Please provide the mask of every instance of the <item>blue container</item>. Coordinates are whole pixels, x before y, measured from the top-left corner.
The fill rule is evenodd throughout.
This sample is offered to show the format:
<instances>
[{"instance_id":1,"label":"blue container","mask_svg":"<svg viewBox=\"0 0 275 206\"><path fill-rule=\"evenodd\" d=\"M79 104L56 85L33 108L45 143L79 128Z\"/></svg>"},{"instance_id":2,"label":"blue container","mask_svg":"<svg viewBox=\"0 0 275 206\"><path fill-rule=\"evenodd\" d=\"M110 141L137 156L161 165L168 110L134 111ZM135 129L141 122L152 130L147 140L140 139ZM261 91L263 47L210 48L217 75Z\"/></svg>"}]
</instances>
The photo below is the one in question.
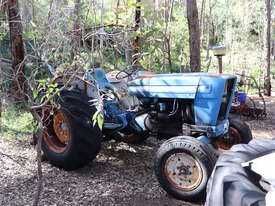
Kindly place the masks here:
<instances>
[{"instance_id":1,"label":"blue container","mask_svg":"<svg viewBox=\"0 0 275 206\"><path fill-rule=\"evenodd\" d=\"M245 93L238 93L238 101L241 103L245 103L246 102L246 98L247 94Z\"/></svg>"}]
</instances>

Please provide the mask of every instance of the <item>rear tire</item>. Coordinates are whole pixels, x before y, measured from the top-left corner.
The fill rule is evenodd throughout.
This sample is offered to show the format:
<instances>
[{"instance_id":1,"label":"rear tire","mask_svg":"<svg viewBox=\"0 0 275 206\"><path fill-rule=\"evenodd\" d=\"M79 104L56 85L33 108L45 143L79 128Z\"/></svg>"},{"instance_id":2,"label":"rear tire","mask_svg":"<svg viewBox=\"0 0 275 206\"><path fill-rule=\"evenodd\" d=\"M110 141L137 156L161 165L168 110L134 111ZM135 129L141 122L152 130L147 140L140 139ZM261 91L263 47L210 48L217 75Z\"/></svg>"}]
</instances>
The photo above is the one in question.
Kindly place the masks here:
<instances>
[{"instance_id":1,"label":"rear tire","mask_svg":"<svg viewBox=\"0 0 275 206\"><path fill-rule=\"evenodd\" d=\"M265 155L275 152L275 140L270 141L268 140L253 140L247 144L242 144L234 146L230 151L221 154L219 159L216 164L213 172L207 186L207 198L204 206L222 205L220 206L233 206L238 205L255 206L266 205L265 199L266 195L266 192L260 183L262 179L261 176L251 170L249 166L243 168L242 163L246 163L252 160ZM273 162L270 162L270 165L273 165Z\"/></svg>"},{"instance_id":2,"label":"rear tire","mask_svg":"<svg viewBox=\"0 0 275 206\"><path fill-rule=\"evenodd\" d=\"M44 123L45 129L42 145L42 149L50 163L60 168L67 170L73 170L82 167L87 164L90 160L94 159L100 150L101 144L101 139L102 135L100 130L97 125L93 127L92 124L92 115L96 112L96 108L94 106L90 106L89 99L87 96L79 92L71 91L63 91L57 99L57 102L60 104L61 108L54 111L54 114L50 116Z\"/></svg>"},{"instance_id":3,"label":"rear tire","mask_svg":"<svg viewBox=\"0 0 275 206\"><path fill-rule=\"evenodd\" d=\"M215 161L209 153L209 149L207 145L194 138L190 137L174 137L164 142L161 146L157 152L155 159L155 172L158 180L160 184L167 193L178 199L192 201L197 201L204 197L207 181L210 176L215 163Z\"/></svg>"}]
</instances>

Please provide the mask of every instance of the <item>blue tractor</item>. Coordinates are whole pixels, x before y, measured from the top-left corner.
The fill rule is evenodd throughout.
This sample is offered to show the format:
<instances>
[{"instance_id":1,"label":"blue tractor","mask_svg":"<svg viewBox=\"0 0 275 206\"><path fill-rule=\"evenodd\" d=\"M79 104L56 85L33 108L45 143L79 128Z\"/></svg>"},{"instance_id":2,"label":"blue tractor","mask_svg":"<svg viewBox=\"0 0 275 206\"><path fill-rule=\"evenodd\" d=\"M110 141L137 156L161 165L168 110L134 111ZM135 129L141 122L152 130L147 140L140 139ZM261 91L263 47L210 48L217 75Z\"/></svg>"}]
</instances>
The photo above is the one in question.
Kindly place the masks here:
<instances>
[{"instance_id":1,"label":"blue tractor","mask_svg":"<svg viewBox=\"0 0 275 206\"><path fill-rule=\"evenodd\" d=\"M49 112L53 107L49 106L44 109L44 119L45 129L42 146L43 151L48 160L54 165L67 170L73 170L83 166L96 157L100 149L101 143L104 138L115 137L129 143L140 143L150 136L166 140L160 147L155 157L155 172L161 186L170 194L179 199L190 200L197 200L205 194L205 188L219 153L230 149L233 145L241 143L248 143L252 138L251 132L248 126L241 120L229 119L229 113L236 84L236 77L232 75L219 75L211 73L194 73L156 74L149 72L138 72L118 71L105 74L104 70L97 68L86 73L82 79L71 82L67 89L62 91L56 99L58 107L54 107L54 112ZM92 118L99 110L100 106L104 122L101 130L98 124L94 124ZM103 105L94 105L100 100ZM62 86L62 81L57 82Z\"/></svg>"}]
</instances>

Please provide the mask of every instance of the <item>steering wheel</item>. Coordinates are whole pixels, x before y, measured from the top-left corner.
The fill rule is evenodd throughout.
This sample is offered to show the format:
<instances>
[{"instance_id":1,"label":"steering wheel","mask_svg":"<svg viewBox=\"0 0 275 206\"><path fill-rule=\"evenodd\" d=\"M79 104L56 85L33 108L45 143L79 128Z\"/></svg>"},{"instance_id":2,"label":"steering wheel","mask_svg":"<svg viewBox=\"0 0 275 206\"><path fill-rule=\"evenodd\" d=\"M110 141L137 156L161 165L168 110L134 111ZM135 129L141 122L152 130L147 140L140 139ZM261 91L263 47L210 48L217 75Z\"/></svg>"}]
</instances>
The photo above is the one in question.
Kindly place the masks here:
<instances>
[{"instance_id":1,"label":"steering wheel","mask_svg":"<svg viewBox=\"0 0 275 206\"><path fill-rule=\"evenodd\" d=\"M133 69L128 69L126 68L120 71L116 74L115 78L119 80L122 79L129 77L133 76L131 75L136 71L131 70ZM126 74L125 76L121 77L118 76L123 73Z\"/></svg>"}]
</instances>

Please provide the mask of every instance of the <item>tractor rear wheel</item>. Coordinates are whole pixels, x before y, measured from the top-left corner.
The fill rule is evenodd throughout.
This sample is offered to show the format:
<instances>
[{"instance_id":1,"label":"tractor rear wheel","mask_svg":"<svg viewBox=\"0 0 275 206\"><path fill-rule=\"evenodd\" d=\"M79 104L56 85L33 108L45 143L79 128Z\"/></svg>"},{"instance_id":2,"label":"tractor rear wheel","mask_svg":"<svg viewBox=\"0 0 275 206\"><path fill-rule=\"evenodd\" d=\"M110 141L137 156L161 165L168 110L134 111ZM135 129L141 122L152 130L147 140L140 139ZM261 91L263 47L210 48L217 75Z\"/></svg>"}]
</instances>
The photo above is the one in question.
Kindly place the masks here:
<instances>
[{"instance_id":1,"label":"tractor rear wheel","mask_svg":"<svg viewBox=\"0 0 275 206\"><path fill-rule=\"evenodd\" d=\"M229 119L229 128L228 135L230 136L225 136L217 138L214 142L214 147L215 147L220 151L222 152L227 151L234 145L239 144L246 144L250 142L251 139L252 141L252 134L250 129L248 125L243 121L239 119Z\"/></svg>"},{"instance_id":2,"label":"tractor rear wheel","mask_svg":"<svg viewBox=\"0 0 275 206\"><path fill-rule=\"evenodd\" d=\"M87 164L90 160L94 159L100 150L101 144L101 139L102 135L100 130L97 125L92 127L92 116L96 111L95 107L89 105L89 98L85 95L79 92L69 91L63 91L58 98L57 101L60 105L60 109L55 109L52 115L48 115L44 122L44 134L42 144L43 151L47 158L53 165L66 170L73 170L82 167Z\"/></svg>"},{"instance_id":3,"label":"tractor rear wheel","mask_svg":"<svg viewBox=\"0 0 275 206\"><path fill-rule=\"evenodd\" d=\"M190 137L187 138L179 136L181 137L175 137L168 140L163 143L157 152L155 159L155 172L158 180L160 184L166 192L178 199L185 200L193 201L197 201L202 198L205 194L206 185L208 180L210 176L215 163L215 161L209 153L209 149L207 144L202 143L198 140L194 138Z\"/></svg>"}]
</instances>

